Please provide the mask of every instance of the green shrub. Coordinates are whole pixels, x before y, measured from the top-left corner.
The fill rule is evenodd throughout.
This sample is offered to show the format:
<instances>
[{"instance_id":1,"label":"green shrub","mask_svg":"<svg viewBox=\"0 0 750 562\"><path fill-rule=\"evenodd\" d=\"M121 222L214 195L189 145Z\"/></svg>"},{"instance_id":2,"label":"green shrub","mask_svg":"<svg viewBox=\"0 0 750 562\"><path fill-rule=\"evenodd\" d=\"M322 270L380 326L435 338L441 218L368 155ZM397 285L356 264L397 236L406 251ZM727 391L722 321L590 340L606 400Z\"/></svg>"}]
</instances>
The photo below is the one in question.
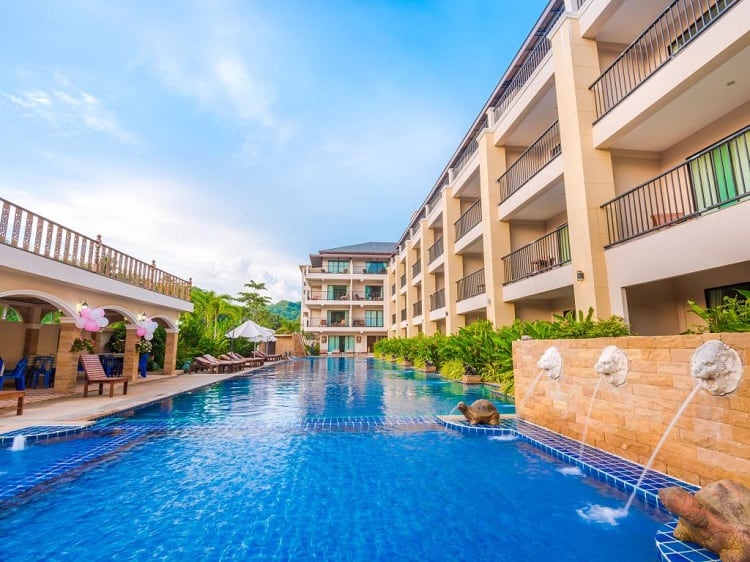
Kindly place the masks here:
<instances>
[{"instance_id":1,"label":"green shrub","mask_svg":"<svg viewBox=\"0 0 750 562\"><path fill-rule=\"evenodd\" d=\"M711 333L732 332L750 332L750 291L737 289L738 296L725 296L719 306L704 308L692 301L688 300L689 311L695 314L705 322L705 326L694 326L687 332L692 333L702 333L706 331Z\"/></svg>"},{"instance_id":2,"label":"green shrub","mask_svg":"<svg viewBox=\"0 0 750 562\"><path fill-rule=\"evenodd\" d=\"M450 359L444 363L441 367L440 374L444 377L451 380L461 380L464 373L464 364L461 360L455 359Z\"/></svg>"}]
</instances>

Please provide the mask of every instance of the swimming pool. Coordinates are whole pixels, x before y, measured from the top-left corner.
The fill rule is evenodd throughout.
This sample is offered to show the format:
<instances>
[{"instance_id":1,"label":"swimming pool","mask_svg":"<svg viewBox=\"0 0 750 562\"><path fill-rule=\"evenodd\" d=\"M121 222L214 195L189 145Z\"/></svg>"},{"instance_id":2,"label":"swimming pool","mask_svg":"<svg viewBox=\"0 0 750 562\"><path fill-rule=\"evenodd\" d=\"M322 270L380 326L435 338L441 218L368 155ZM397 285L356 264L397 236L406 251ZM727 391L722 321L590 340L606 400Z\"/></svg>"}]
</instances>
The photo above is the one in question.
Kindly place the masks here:
<instances>
[{"instance_id":1,"label":"swimming pool","mask_svg":"<svg viewBox=\"0 0 750 562\"><path fill-rule=\"evenodd\" d=\"M463 386L434 379L417 380L412 373L369 361L337 358L333 360L304 360L268 369L251 378L235 379L165 401L100 424L93 439L121 438L122 448L84 469L74 480L61 479L3 507L0 525L9 532L0 544L1 560L176 560L392 560L513 560L517 561L654 560L653 534L666 517L655 509L640 504L617 526L600 525L578 517L576 511L590 504L623 505L627 495L594 479L563 474L565 464L524 442L451 432L436 424L432 415L448 413L459 399L472 400L488 391L472 387L473 396L463 396ZM33 450L58 444L33 446L12 455L36 455Z\"/></svg>"}]
</instances>

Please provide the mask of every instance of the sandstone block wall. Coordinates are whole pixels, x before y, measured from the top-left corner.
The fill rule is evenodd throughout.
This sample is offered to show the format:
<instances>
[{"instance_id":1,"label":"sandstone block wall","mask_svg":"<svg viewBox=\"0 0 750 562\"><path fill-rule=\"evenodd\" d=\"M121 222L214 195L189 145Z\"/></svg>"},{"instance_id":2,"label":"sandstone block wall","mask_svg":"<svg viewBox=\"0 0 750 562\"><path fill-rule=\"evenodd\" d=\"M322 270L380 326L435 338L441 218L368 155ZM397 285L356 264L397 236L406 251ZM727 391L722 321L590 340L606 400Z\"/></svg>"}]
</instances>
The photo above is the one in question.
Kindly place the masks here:
<instances>
[{"instance_id":1,"label":"sandstone block wall","mask_svg":"<svg viewBox=\"0 0 750 562\"><path fill-rule=\"evenodd\" d=\"M521 418L578 440L582 438L592 397L600 377L593 368L602 350L609 345L618 345L629 358L630 373L624 387L614 388L603 380L594 400L586 434L586 443L641 464L645 464L677 411L695 386L690 370L690 359L695 349L707 340L720 339L737 351L744 367L744 375L736 391L729 396L715 397L702 390L697 393L675 425L651 467L700 486L728 477L750 487L750 372L747 367L750 356L750 334L703 334L705 335L606 338L579 340L531 340L514 342L513 348L517 414ZM562 376L555 382L543 374L530 394L529 390L540 369L535 365L547 348L554 345L559 349L564 363Z\"/></svg>"}]
</instances>

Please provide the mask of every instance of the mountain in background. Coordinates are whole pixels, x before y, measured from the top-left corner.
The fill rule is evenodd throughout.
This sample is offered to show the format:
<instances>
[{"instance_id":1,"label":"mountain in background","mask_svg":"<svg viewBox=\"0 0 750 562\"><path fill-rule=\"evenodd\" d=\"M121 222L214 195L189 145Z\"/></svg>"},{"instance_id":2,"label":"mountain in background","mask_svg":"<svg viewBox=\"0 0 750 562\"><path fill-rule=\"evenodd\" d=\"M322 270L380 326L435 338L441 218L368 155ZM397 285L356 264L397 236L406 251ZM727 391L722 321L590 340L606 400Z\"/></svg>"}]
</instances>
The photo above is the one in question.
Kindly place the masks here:
<instances>
[{"instance_id":1,"label":"mountain in background","mask_svg":"<svg viewBox=\"0 0 750 562\"><path fill-rule=\"evenodd\" d=\"M282 300L274 304L269 305L266 309L270 312L290 320L299 320L301 309L301 302L291 302L286 300Z\"/></svg>"}]
</instances>

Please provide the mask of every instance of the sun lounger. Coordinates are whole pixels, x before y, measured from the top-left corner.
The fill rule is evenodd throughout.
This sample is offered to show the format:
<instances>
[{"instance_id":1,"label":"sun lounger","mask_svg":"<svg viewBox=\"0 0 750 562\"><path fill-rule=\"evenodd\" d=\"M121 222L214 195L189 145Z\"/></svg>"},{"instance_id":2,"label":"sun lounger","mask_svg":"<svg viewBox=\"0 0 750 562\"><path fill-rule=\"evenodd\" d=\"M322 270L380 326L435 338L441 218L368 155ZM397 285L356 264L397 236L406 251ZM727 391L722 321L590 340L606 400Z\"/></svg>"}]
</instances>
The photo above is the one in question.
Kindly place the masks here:
<instances>
[{"instance_id":1,"label":"sun lounger","mask_svg":"<svg viewBox=\"0 0 750 562\"><path fill-rule=\"evenodd\" d=\"M204 354L202 357L208 361L214 363L217 367L219 372L232 372L238 370L242 367L242 362L233 360L229 361L225 360L220 360L213 356L209 354Z\"/></svg>"},{"instance_id":2,"label":"sun lounger","mask_svg":"<svg viewBox=\"0 0 750 562\"><path fill-rule=\"evenodd\" d=\"M206 371L210 373L219 373L219 366L216 362L212 362L208 360L203 357L194 357L193 361L190 366L188 370L189 372Z\"/></svg>"},{"instance_id":3,"label":"sun lounger","mask_svg":"<svg viewBox=\"0 0 750 562\"><path fill-rule=\"evenodd\" d=\"M94 385L99 385L99 395L103 395L103 384L109 384L109 397L114 397L114 385L118 383L123 383L123 395L127 394L128 381L127 377L107 377L98 356L93 354L89 355L81 355L80 360L83 366L86 380L84 387L83 396L87 398L89 386Z\"/></svg>"},{"instance_id":4,"label":"sun lounger","mask_svg":"<svg viewBox=\"0 0 750 562\"><path fill-rule=\"evenodd\" d=\"M256 350L255 352L254 350L254 356L260 358L264 359L266 361L278 361L282 359L282 355L278 354L270 355Z\"/></svg>"},{"instance_id":5,"label":"sun lounger","mask_svg":"<svg viewBox=\"0 0 750 562\"><path fill-rule=\"evenodd\" d=\"M255 367L262 366L264 362L261 358L246 357L234 352L230 352L226 354L221 356L220 355L220 360L226 358L238 361L242 361L245 367Z\"/></svg>"}]
</instances>

